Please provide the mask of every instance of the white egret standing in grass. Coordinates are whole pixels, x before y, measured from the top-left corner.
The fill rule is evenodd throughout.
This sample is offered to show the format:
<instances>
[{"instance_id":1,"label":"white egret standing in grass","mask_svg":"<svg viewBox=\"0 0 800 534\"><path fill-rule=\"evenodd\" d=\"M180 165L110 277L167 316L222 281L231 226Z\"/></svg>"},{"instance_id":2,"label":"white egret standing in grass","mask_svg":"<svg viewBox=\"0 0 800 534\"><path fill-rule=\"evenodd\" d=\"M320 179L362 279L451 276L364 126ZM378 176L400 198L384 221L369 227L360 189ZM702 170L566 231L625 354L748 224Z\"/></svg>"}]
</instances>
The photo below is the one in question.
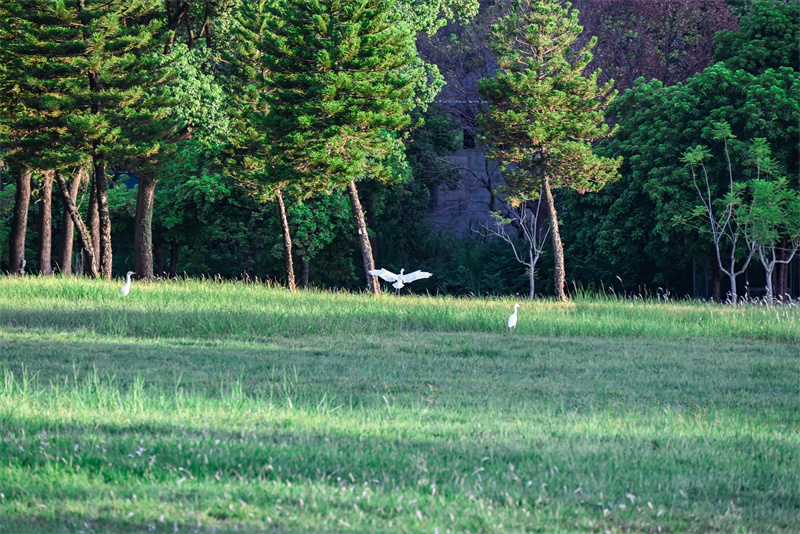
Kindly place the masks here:
<instances>
[{"instance_id":1,"label":"white egret standing in grass","mask_svg":"<svg viewBox=\"0 0 800 534\"><path fill-rule=\"evenodd\" d=\"M517 319L517 310L520 305L519 303L515 303L514 306L514 311L512 315L508 317L508 325L509 329L514 328L516 327Z\"/></svg>"},{"instance_id":2,"label":"white egret standing in grass","mask_svg":"<svg viewBox=\"0 0 800 534\"><path fill-rule=\"evenodd\" d=\"M431 277L432 273L422 271L418 270L408 274L404 274L404 269L401 269L400 273L398 274L393 273L385 269L376 269L368 271L371 275L377 276L389 282L395 282L392 284L398 292L405 284L416 280Z\"/></svg>"},{"instance_id":3,"label":"white egret standing in grass","mask_svg":"<svg viewBox=\"0 0 800 534\"><path fill-rule=\"evenodd\" d=\"M121 296L127 296L130 290L131 286L131 275L136 273L132 271L128 271L130 272L127 272L127 280L124 286L120 289L119 294Z\"/></svg>"}]
</instances>

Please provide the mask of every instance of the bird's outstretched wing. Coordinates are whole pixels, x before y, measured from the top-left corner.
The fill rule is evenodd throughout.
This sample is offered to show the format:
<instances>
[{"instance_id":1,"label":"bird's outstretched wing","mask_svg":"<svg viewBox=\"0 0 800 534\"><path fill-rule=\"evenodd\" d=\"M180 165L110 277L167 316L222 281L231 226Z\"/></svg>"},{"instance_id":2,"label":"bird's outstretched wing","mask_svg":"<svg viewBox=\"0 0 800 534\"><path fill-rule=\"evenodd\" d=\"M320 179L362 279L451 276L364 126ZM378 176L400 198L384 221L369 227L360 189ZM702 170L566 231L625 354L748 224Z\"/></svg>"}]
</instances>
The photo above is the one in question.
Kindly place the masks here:
<instances>
[{"instance_id":1,"label":"bird's outstretched wing","mask_svg":"<svg viewBox=\"0 0 800 534\"><path fill-rule=\"evenodd\" d=\"M418 270L411 273L403 274L403 282L411 282L419 279L423 279L432 276L432 273Z\"/></svg>"},{"instance_id":2,"label":"bird's outstretched wing","mask_svg":"<svg viewBox=\"0 0 800 534\"><path fill-rule=\"evenodd\" d=\"M399 279L399 275L396 274L384 269L375 269L368 272L375 276L377 276L389 282L394 282ZM409 275L404 275L404 278Z\"/></svg>"}]
</instances>

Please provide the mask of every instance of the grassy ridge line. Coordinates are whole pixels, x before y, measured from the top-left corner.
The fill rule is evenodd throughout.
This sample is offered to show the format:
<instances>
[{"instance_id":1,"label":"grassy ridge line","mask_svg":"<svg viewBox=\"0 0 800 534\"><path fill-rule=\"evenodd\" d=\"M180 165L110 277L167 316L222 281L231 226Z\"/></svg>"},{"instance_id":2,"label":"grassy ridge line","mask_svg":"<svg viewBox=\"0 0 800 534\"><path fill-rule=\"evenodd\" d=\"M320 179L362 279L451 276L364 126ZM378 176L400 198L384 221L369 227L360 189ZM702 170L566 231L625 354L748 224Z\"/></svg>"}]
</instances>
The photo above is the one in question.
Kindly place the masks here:
<instances>
[{"instance_id":1,"label":"grassy ridge line","mask_svg":"<svg viewBox=\"0 0 800 534\"><path fill-rule=\"evenodd\" d=\"M60 277L5 277L0 280L0 326L65 330L84 330L101 334L147 338L235 339L249 341L261 341L274 336L294 336L378 333L388 335L398 332L479 332L498 333L506 331L505 321L511 310L512 299L457 299L445 297L381 296L310 290L291 294L281 289L262 285L191 280L136 284L127 298L117 297L119 283ZM566 304L549 300L523 301L516 333L549 337L565 336L690 338L707 337L800 341L800 307L793 305L770 307L747 305L736 307L694 302L664 302L607 297L579 297Z\"/></svg>"}]
</instances>

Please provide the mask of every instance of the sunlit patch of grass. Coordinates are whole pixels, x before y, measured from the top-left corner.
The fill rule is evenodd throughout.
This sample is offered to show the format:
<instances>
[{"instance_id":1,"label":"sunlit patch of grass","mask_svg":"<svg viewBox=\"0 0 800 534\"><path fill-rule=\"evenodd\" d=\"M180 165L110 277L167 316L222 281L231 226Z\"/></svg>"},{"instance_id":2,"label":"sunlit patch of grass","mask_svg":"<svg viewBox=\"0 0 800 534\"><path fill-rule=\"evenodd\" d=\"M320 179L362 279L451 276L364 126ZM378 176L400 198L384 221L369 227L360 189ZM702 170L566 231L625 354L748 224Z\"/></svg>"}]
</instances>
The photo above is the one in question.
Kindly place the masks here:
<instances>
[{"instance_id":1,"label":"sunlit patch of grass","mask_svg":"<svg viewBox=\"0 0 800 534\"><path fill-rule=\"evenodd\" d=\"M501 333L506 331L505 321L512 309L512 299L458 299L454 298L357 294L311 290L292 294L280 288L258 284L188 280L136 284L128 297L117 296L119 282L52 277L32 278L0 278L0 325L61 330L82 330L101 334L157 338L234 339L257 341L280 335L295 336L374 333L391 336L394 332L474 332ZM622 337L711 337L800 341L800 307L794 303L771 307L752 305L733 307L701 302L677 302L662 300L583 295L566 304L547 300L523 301L516 333L546 337L567 336Z\"/></svg>"},{"instance_id":2,"label":"sunlit patch of grass","mask_svg":"<svg viewBox=\"0 0 800 534\"><path fill-rule=\"evenodd\" d=\"M800 519L800 362L795 306L725 308L706 304L582 297L567 304L546 301L524 302L516 332L504 327L513 301L359 295L311 291L294 294L261 285L188 281L135 285L127 299L115 296L121 283L35 278L0 280L0 524L6 532L344 531L367 532L795 532Z\"/></svg>"}]
</instances>

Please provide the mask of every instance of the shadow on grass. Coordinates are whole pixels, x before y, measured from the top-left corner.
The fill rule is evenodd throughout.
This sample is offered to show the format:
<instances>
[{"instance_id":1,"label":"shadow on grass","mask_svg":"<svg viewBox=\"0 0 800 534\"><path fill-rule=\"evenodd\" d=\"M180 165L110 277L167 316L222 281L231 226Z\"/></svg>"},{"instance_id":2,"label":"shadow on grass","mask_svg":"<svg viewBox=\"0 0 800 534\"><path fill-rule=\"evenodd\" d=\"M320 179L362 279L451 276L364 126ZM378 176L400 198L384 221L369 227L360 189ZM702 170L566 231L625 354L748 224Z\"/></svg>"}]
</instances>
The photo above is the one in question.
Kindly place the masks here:
<instances>
[{"instance_id":1,"label":"shadow on grass","mask_svg":"<svg viewBox=\"0 0 800 534\"><path fill-rule=\"evenodd\" d=\"M287 409L287 419L257 421L235 431L209 426L149 422L144 424L88 423L4 414L0 426L4 438L0 446L4 518L36 525L98 523L99 531L125 532L166 527L156 519L165 512L180 526L192 527L198 518L224 528L252 522L248 511L264 517L286 508L302 515L303 505L316 499L337 516L351 510L355 502L371 517L384 522L399 516L398 496L450 504L438 512L426 510L425 515L446 514L451 507L463 507L465 526L480 516L476 508L515 509L539 506L545 511L565 510L564 527L577 516L603 520L605 508L613 508L623 523L638 517L632 507L623 509L627 493L670 513L677 526L725 515L729 502L736 502L742 525L765 524L788 529L800 515L800 491L796 486L798 441L749 433L728 439L700 430L677 432L675 427L611 432L595 428L578 416L565 415L557 422L535 421L515 431L449 429L437 437L420 433L407 438L400 429L409 422L387 420L386 427L398 426L385 437L338 429L347 416L321 424L292 420ZM366 487L372 498L365 501L354 498ZM15 499L24 502L22 511L9 506ZM131 520L115 518L131 509Z\"/></svg>"},{"instance_id":2,"label":"shadow on grass","mask_svg":"<svg viewBox=\"0 0 800 534\"><path fill-rule=\"evenodd\" d=\"M520 417L571 412L610 414L634 412L653 413L667 408L690 413L734 410L743 419L782 424L800 424L800 396L796 395L800 377L800 354L786 353L787 345L729 340L667 340L633 339L608 340L587 338L569 340L468 333L442 333L423 336L413 333L390 336L334 336L303 339L276 337L264 343L196 343L191 340L112 339L106 336L67 337L53 332L30 332L23 329L0 334L0 354L4 366L18 379L35 376L35 388L76 387L91 377L126 394L139 380L147 392L170 396L178 393L221 399L235 390L244 397L313 408L322 401L332 406L367 409L389 405L447 410L469 418L482 411Z\"/></svg>"},{"instance_id":3,"label":"shadow on grass","mask_svg":"<svg viewBox=\"0 0 800 534\"><path fill-rule=\"evenodd\" d=\"M90 311L76 310L54 312L48 309L0 310L0 326L31 329L50 329L71 332L90 332L104 335L149 338L233 339L245 341L260 341L277 336L348 335L384 333L388 331L419 331L423 332L444 331L464 332L474 330L501 332L505 330L502 317L498 316L496 324L489 323L483 318L464 315L451 315L444 319L438 316L406 314L401 316L390 308L351 309L333 307L318 311L287 306L285 309L267 309L255 311L241 308L181 311L172 309L134 310L115 307L99 308Z\"/></svg>"}]
</instances>

